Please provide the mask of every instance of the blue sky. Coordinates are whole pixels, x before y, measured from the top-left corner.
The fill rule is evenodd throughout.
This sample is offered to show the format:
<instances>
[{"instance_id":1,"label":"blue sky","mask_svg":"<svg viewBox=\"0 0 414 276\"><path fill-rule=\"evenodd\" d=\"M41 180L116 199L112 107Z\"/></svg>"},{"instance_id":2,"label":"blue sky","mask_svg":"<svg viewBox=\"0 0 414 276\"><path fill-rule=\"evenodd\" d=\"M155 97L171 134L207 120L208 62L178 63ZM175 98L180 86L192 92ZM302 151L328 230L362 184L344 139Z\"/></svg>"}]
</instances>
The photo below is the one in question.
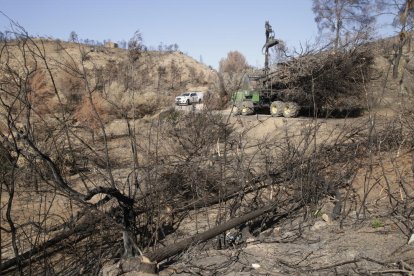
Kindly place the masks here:
<instances>
[{"instance_id":1,"label":"blue sky","mask_svg":"<svg viewBox=\"0 0 414 276\"><path fill-rule=\"evenodd\" d=\"M311 8L312 0L146 0L111 0L72 0L68 1L58 0L0 0L0 10L24 27L31 35L46 36L67 40L71 31L75 31L80 38L97 40L101 41L109 39L113 41L128 40L136 30L141 30L145 45L156 47L161 43L168 44L177 43L182 51L216 69L221 58L225 58L229 51L237 50L245 55L249 64L259 67L263 66L264 59L261 50L265 40L264 31L264 23L268 19L277 37L285 41L288 47L299 47L300 43L314 40L318 33ZM0 30L8 29L8 22L0 15Z\"/></svg>"}]
</instances>

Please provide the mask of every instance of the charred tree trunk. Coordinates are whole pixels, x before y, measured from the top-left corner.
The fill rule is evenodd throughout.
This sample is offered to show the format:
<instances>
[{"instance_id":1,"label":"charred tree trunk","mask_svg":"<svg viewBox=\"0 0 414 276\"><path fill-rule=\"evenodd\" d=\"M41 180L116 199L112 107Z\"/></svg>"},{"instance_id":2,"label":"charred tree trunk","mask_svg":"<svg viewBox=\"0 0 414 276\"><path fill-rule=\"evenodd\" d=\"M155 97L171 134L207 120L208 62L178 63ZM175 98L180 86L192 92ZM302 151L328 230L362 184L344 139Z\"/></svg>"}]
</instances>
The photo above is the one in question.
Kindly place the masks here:
<instances>
[{"instance_id":1,"label":"charred tree trunk","mask_svg":"<svg viewBox=\"0 0 414 276\"><path fill-rule=\"evenodd\" d=\"M235 218L230 220L202 233L198 234L172 245L165 248L162 248L153 252L147 256L151 261L155 262L159 262L182 252L190 247L199 243L204 242L213 238L222 233L242 224L275 210L275 205L271 204L249 213L240 217ZM293 207L288 211L278 215L278 219L285 217L293 211L297 210L303 206L300 204Z\"/></svg>"}]
</instances>

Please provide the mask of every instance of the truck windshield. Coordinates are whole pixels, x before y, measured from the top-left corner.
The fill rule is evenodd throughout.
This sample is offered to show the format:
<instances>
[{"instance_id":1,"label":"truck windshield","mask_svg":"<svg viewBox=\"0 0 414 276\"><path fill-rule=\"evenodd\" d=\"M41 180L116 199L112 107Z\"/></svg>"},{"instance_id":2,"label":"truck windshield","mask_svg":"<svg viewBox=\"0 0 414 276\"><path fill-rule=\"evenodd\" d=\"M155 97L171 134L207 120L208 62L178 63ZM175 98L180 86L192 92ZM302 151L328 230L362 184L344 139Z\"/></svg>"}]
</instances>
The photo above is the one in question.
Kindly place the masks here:
<instances>
[{"instance_id":1,"label":"truck windshield","mask_svg":"<svg viewBox=\"0 0 414 276\"><path fill-rule=\"evenodd\" d=\"M189 96L191 94L189 93L183 93L182 96Z\"/></svg>"}]
</instances>

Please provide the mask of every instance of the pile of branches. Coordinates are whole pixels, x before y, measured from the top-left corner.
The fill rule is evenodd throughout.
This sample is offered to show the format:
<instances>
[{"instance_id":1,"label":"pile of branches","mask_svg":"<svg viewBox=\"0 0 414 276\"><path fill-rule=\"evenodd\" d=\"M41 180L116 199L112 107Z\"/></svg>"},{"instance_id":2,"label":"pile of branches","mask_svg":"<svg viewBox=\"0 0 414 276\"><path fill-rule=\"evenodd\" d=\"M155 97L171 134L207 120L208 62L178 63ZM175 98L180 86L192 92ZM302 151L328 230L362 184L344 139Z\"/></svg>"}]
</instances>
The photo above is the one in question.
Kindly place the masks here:
<instances>
[{"instance_id":1,"label":"pile of branches","mask_svg":"<svg viewBox=\"0 0 414 276\"><path fill-rule=\"evenodd\" d=\"M318 109L345 109L362 108L361 103L364 96L364 87L370 79L374 57L368 47L361 46L351 50L322 52L303 55L283 64L278 65L278 69L274 72L270 74L269 78L264 81L270 88L278 91L278 98L287 101L293 101L297 102L302 106L316 107Z\"/></svg>"}]
</instances>

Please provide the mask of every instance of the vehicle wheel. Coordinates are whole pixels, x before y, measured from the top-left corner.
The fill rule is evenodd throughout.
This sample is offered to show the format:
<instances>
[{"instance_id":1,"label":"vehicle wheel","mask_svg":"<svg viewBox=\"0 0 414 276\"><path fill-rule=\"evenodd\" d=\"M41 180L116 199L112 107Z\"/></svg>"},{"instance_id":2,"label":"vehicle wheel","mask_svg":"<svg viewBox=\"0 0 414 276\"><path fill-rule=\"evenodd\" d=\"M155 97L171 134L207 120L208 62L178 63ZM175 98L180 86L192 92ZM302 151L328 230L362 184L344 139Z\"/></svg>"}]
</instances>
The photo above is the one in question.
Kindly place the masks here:
<instances>
[{"instance_id":1,"label":"vehicle wheel","mask_svg":"<svg viewBox=\"0 0 414 276\"><path fill-rule=\"evenodd\" d=\"M298 114L300 110L300 106L297 103L293 102L288 102L286 103L285 103L283 111L283 116L287 118L297 117Z\"/></svg>"},{"instance_id":2,"label":"vehicle wheel","mask_svg":"<svg viewBox=\"0 0 414 276\"><path fill-rule=\"evenodd\" d=\"M281 101L275 101L271 103L270 108L270 112L271 116L275 117L279 117L283 115L283 112L285 104Z\"/></svg>"},{"instance_id":3,"label":"vehicle wheel","mask_svg":"<svg viewBox=\"0 0 414 276\"><path fill-rule=\"evenodd\" d=\"M241 111L241 115L245 116L249 115L253 113L249 108L245 107L243 107Z\"/></svg>"},{"instance_id":4,"label":"vehicle wheel","mask_svg":"<svg viewBox=\"0 0 414 276\"><path fill-rule=\"evenodd\" d=\"M202 101L201 100L200 98L198 102L200 105Z\"/></svg>"},{"instance_id":5,"label":"vehicle wheel","mask_svg":"<svg viewBox=\"0 0 414 276\"><path fill-rule=\"evenodd\" d=\"M254 107L253 102L249 101L243 101L239 106L238 108L243 116L254 114Z\"/></svg>"},{"instance_id":6,"label":"vehicle wheel","mask_svg":"<svg viewBox=\"0 0 414 276\"><path fill-rule=\"evenodd\" d=\"M187 105L190 105L190 100L187 100Z\"/></svg>"}]
</instances>

